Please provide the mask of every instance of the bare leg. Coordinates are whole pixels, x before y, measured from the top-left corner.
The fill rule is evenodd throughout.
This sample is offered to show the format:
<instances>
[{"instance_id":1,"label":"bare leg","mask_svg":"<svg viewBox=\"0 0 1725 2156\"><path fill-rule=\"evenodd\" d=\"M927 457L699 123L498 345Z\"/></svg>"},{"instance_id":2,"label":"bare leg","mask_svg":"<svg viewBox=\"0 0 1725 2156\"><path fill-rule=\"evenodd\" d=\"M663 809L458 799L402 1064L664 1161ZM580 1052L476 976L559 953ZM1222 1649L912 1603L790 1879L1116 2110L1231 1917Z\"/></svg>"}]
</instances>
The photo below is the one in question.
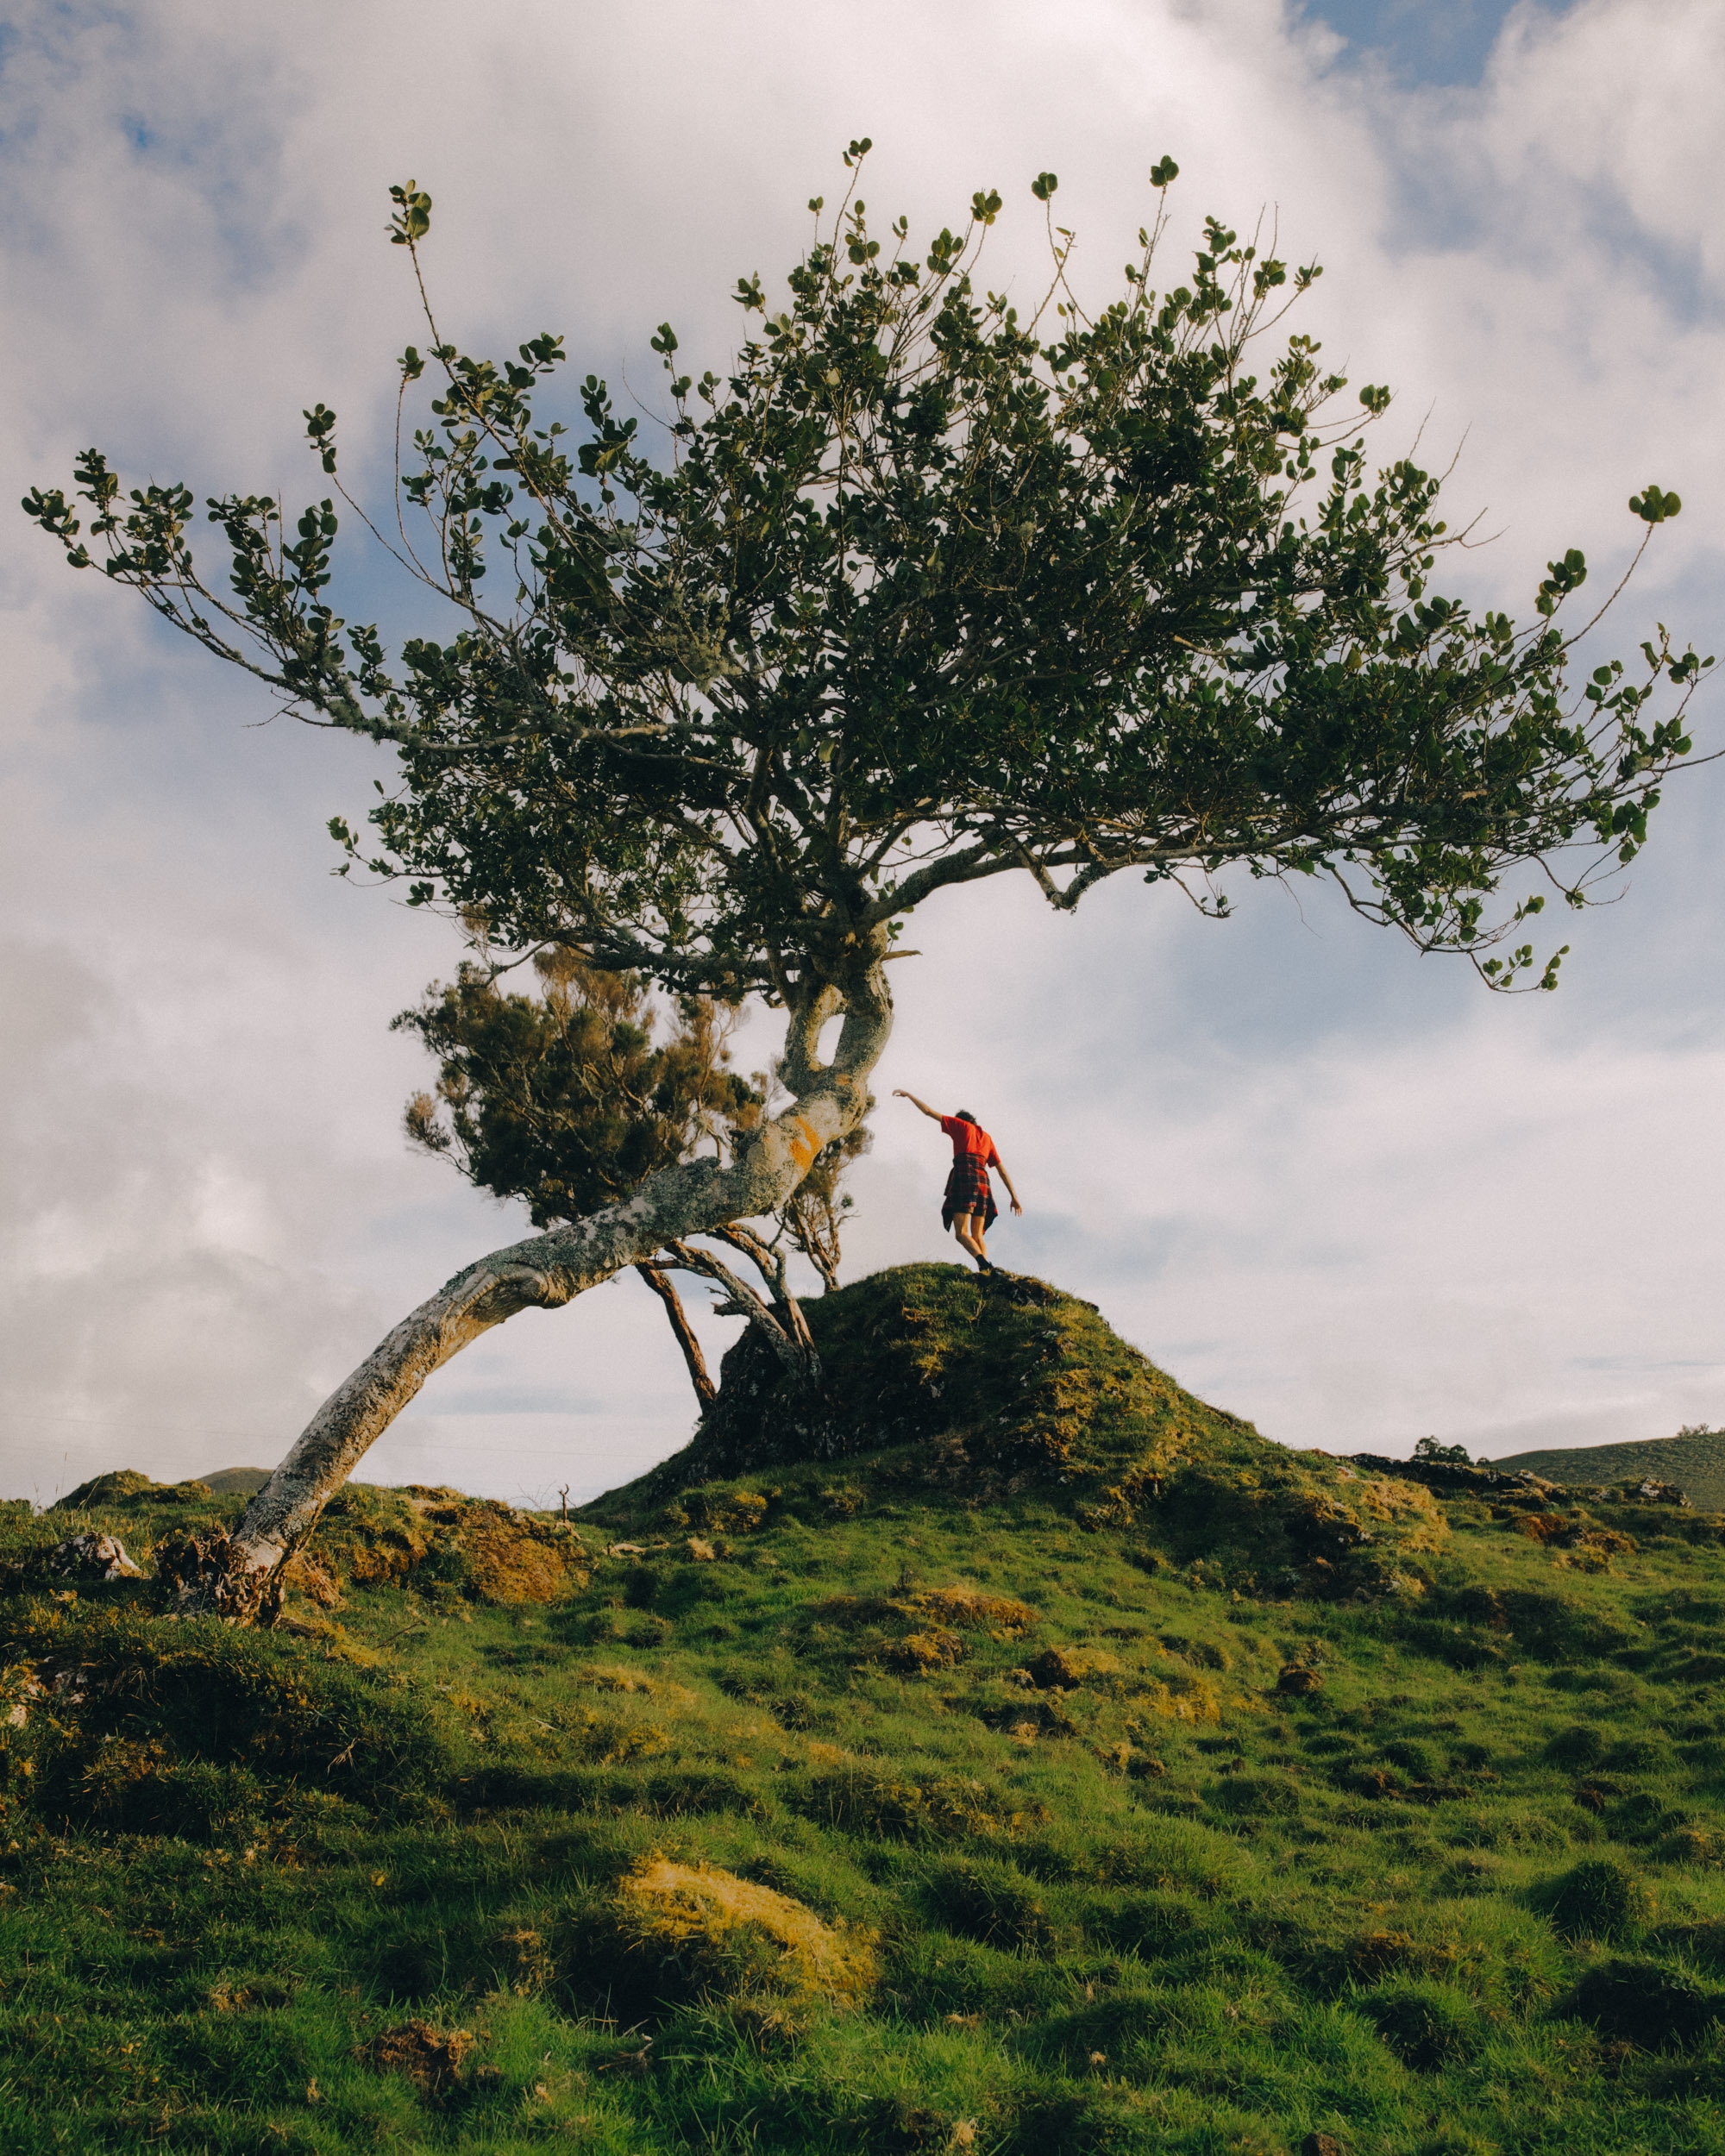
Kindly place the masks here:
<instances>
[{"instance_id":1,"label":"bare leg","mask_svg":"<svg viewBox=\"0 0 1725 2156\"><path fill-rule=\"evenodd\" d=\"M984 1264L988 1263L980 1222L985 1216L967 1213L956 1215L954 1219L954 1233L963 1246Z\"/></svg>"}]
</instances>

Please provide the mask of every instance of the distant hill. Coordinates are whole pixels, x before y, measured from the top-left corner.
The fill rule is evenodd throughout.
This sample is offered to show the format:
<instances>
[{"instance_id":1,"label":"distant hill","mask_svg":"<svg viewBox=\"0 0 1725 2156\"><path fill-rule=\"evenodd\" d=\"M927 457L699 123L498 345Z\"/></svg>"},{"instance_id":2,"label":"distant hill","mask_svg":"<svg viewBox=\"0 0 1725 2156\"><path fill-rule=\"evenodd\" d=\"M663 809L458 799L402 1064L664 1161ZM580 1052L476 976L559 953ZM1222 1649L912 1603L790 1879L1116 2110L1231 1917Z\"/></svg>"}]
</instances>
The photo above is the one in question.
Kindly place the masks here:
<instances>
[{"instance_id":1,"label":"distant hill","mask_svg":"<svg viewBox=\"0 0 1725 2156\"><path fill-rule=\"evenodd\" d=\"M147 1495L177 1501L195 1501L214 1495L251 1495L264 1485L273 1470L239 1466L173 1484L160 1484L139 1470L129 1469L110 1470L80 1484L50 1507L57 1511L78 1511Z\"/></svg>"},{"instance_id":2,"label":"distant hill","mask_svg":"<svg viewBox=\"0 0 1725 2156\"><path fill-rule=\"evenodd\" d=\"M223 1495L238 1494L248 1495L254 1494L267 1482L273 1470L254 1467L235 1467L221 1470L198 1477L212 1493Z\"/></svg>"},{"instance_id":3,"label":"distant hill","mask_svg":"<svg viewBox=\"0 0 1725 2156\"><path fill-rule=\"evenodd\" d=\"M1497 1469L1529 1471L1559 1484L1613 1483L1651 1478L1678 1483L1686 1491L1694 1505L1705 1510L1725 1510L1725 1431L1573 1449L1525 1451L1490 1463Z\"/></svg>"}]
</instances>

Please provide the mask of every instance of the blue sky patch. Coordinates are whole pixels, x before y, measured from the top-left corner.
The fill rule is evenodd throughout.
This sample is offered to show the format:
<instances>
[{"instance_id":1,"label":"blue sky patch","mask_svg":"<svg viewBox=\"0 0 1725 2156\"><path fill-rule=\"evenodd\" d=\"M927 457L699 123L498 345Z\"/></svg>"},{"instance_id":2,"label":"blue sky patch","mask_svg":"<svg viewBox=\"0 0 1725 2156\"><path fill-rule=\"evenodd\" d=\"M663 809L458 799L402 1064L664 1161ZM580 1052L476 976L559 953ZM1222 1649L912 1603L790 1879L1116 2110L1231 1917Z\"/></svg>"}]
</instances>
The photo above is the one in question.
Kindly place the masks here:
<instances>
[{"instance_id":1,"label":"blue sky patch","mask_svg":"<svg viewBox=\"0 0 1725 2156\"><path fill-rule=\"evenodd\" d=\"M1351 57L1376 56L1384 60L1397 77L1407 82L1433 85L1473 85L1479 81L1503 23L1512 10L1513 0L1314 0L1308 12L1349 41ZM1563 12L1569 0L1547 0L1547 12Z\"/></svg>"}]
</instances>

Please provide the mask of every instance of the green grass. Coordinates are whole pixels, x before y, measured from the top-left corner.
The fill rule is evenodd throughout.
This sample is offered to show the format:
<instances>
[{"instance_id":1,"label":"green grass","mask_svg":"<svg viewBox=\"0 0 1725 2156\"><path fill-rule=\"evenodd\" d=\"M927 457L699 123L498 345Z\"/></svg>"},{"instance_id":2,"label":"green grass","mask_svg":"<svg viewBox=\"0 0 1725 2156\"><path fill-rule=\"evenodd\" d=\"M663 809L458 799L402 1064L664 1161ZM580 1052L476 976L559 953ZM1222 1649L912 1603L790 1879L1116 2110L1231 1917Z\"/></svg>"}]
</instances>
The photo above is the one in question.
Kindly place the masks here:
<instances>
[{"instance_id":1,"label":"green grass","mask_svg":"<svg viewBox=\"0 0 1725 2156\"><path fill-rule=\"evenodd\" d=\"M1711 1510L1725 1509L1725 1432L1606 1445L1522 1452L1490 1463L1499 1470L1526 1470L1561 1484L1594 1485L1654 1479L1680 1485L1697 1507Z\"/></svg>"},{"instance_id":2,"label":"green grass","mask_svg":"<svg viewBox=\"0 0 1725 2156\"><path fill-rule=\"evenodd\" d=\"M1725 2150L1725 1522L1690 1512L1596 1503L1558 1514L1374 1483L1318 1455L1289 1456L1182 1393L1070 1299L922 1266L865 1282L812 1309L833 1379L817 1463L794 1457L794 1408L741 1351L727 1376L754 1403L696 1451L560 1527L436 1493L352 1492L329 1514L285 1627L265 1637L159 1614L151 1581L66 1588L44 1566L54 1541L100 1525L143 1559L168 1532L235 1516L238 1499L146 1485L0 1529L0 2146L10 2150L805 2152L1288 2152L1317 2132L1367 2153ZM760 1923L709 1934L643 1921L624 1883L657 1859L783 1896L867 1976L825 1991Z\"/></svg>"}]
</instances>

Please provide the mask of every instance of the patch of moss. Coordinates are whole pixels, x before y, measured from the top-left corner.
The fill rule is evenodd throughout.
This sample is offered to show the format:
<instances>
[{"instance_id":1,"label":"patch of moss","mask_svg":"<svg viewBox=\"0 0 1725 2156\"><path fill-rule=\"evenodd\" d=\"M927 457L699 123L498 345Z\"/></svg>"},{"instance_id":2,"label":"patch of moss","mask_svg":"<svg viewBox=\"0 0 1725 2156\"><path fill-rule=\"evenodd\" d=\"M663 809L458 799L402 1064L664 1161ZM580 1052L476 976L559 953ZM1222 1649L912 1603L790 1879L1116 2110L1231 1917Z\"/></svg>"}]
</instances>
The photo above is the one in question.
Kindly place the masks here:
<instances>
[{"instance_id":1,"label":"patch of moss","mask_svg":"<svg viewBox=\"0 0 1725 2156\"><path fill-rule=\"evenodd\" d=\"M874 1940L860 1929L826 1923L804 1904L769 1887L748 1881L717 1865L681 1864L655 1852L632 1868L619 1884L615 1906L624 1951L653 1963L658 1984L701 1992L772 1991L856 2006L868 1996L877 1978Z\"/></svg>"}]
</instances>

